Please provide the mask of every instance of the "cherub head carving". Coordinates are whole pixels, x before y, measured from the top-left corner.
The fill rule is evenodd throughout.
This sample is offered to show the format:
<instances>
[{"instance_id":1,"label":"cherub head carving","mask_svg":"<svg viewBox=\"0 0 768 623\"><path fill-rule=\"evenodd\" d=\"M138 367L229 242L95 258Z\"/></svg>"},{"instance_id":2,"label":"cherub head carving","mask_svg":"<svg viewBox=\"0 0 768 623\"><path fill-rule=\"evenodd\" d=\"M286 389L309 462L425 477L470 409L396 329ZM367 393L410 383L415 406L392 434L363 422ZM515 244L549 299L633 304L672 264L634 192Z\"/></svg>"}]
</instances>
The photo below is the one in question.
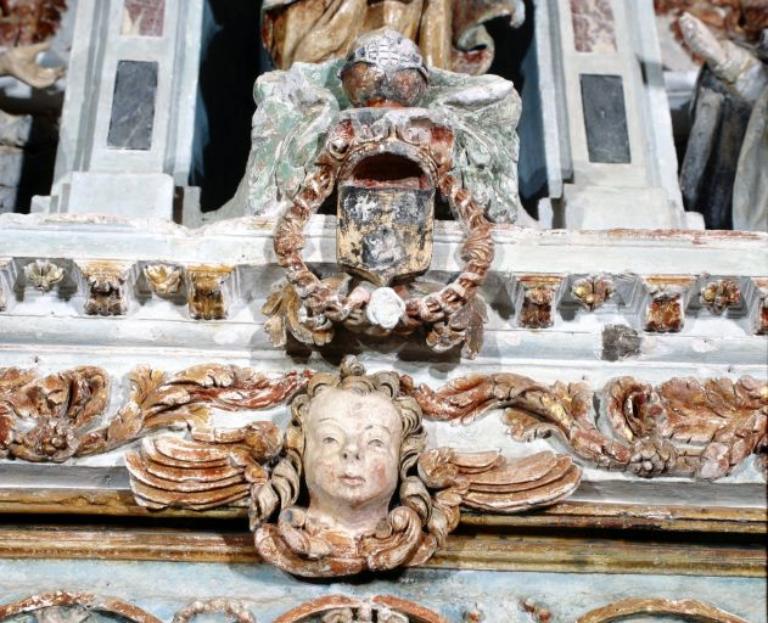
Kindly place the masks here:
<instances>
[{"instance_id":1,"label":"cherub head carving","mask_svg":"<svg viewBox=\"0 0 768 623\"><path fill-rule=\"evenodd\" d=\"M140 452L127 453L126 461L138 502L154 510L173 506L203 510L230 503L248 504L256 548L263 559L293 574L311 577L333 577L421 564L437 550L458 524L462 506L483 511L512 512L551 503L569 494L578 484L580 471L568 457L546 452L511 461L496 452L463 452L449 448L427 448L421 403L432 409L439 403L416 391L411 379L390 371L367 374L355 357L346 358L337 373L307 373L299 387L292 382L291 422L283 433L272 421L257 421L234 431L192 431L190 441L171 435L145 440ZM264 378L246 379L259 393L261 406L280 402L264 400ZM247 391L242 395L245 408L255 406ZM220 401L229 409L237 408L231 401Z\"/></svg>"},{"instance_id":2,"label":"cherub head carving","mask_svg":"<svg viewBox=\"0 0 768 623\"><path fill-rule=\"evenodd\" d=\"M310 381L307 393L296 398L292 404L293 424L303 435L303 467L309 498L309 515L312 519L330 526L337 524L355 534L364 534L385 518L399 482L405 479L425 445L425 436L421 424L421 410L413 398L399 395L399 375L391 373L381 373L367 376L362 366L355 359L348 359L343 364L339 375L321 374Z\"/></svg>"},{"instance_id":3,"label":"cherub head carving","mask_svg":"<svg viewBox=\"0 0 768 623\"><path fill-rule=\"evenodd\" d=\"M252 518L258 523L281 507L277 526L264 525L256 531L257 546L265 557L287 556L284 567L290 569L293 565L289 551L319 561L324 568L336 556L359 559L360 571L367 566L365 553L375 556L398 541L393 535L411 526L411 532L421 532L419 505L412 502L416 497L428 505L429 494L423 483L412 473L425 444L421 409L413 398L401 394L399 374L386 372L368 375L355 358L346 358L338 374L317 374L309 383L306 391L295 398L291 405L292 421L286 433L284 457L273 471L273 476L256 495ZM293 506L298 501L305 502L300 506Z\"/></svg>"}]
</instances>

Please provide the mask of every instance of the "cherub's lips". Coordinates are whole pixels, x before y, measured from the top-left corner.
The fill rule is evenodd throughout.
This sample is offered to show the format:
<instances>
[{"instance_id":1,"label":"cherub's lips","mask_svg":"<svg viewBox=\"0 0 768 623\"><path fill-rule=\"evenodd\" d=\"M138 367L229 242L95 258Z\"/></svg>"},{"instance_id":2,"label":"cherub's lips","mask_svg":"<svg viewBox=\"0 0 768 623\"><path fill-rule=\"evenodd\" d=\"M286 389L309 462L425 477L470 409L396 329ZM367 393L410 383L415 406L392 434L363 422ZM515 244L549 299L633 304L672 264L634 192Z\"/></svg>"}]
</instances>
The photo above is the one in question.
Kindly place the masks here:
<instances>
[{"instance_id":1,"label":"cherub's lips","mask_svg":"<svg viewBox=\"0 0 768 623\"><path fill-rule=\"evenodd\" d=\"M339 477L339 480L347 486L355 487L363 485L365 482L365 478L361 476L357 475L349 474L344 474Z\"/></svg>"}]
</instances>

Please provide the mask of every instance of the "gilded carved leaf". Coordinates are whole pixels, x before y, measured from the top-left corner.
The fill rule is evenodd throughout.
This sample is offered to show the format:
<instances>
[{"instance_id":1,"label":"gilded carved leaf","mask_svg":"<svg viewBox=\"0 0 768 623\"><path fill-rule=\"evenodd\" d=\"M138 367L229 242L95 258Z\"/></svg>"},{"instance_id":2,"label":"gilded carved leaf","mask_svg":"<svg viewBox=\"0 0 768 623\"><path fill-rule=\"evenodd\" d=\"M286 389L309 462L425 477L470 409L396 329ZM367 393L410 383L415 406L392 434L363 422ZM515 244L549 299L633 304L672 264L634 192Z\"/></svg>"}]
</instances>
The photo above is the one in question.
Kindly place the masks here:
<instances>
[{"instance_id":1,"label":"gilded carved leaf","mask_svg":"<svg viewBox=\"0 0 768 623\"><path fill-rule=\"evenodd\" d=\"M277 347L285 347L288 333L302 343L311 345L320 346L327 344L333 339L334 333L333 326L329 323L313 324L303 321L302 317L306 315L302 302L295 289L291 284L285 283L270 294L261 311L267 318L265 325L265 330L268 334L273 345Z\"/></svg>"},{"instance_id":2,"label":"gilded carved leaf","mask_svg":"<svg viewBox=\"0 0 768 623\"><path fill-rule=\"evenodd\" d=\"M31 461L63 461L74 456L85 456L109 451L155 430L207 426L212 406L227 411L261 409L283 401L300 389L311 376L311 372L292 372L279 376L269 376L250 369L233 366L203 365L190 368L172 377L147 367L137 368L130 376L132 387L131 397L115 414L99 426L96 421L102 418L108 402L109 382L103 370L92 367L81 367L40 378L33 372L13 368L0 370L0 454Z\"/></svg>"},{"instance_id":3,"label":"gilded carved leaf","mask_svg":"<svg viewBox=\"0 0 768 623\"><path fill-rule=\"evenodd\" d=\"M11 368L0 372L0 452L15 457L31 461L63 461L77 453L83 433L105 409L108 398L109 381L102 369L86 366L39 378L34 373Z\"/></svg>"},{"instance_id":4,"label":"gilded carved leaf","mask_svg":"<svg viewBox=\"0 0 768 623\"><path fill-rule=\"evenodd\" d=\"M768 414L768 384L749 377L743 377L735 382L728 379L710 379L702 383L694 379L674 378L655 389L630 377L623 377L612 382L607 389L607 412L614 428L626 439L646 447L644 459L646 470L655 461L654 468L658 471L659 465L667 471L689 471L705 478L717 478L727 474L751 454L768 446L767 430ZM659 447L658 452L651 453L647 446L652 443Z\"/></svg>"}]
</instances>

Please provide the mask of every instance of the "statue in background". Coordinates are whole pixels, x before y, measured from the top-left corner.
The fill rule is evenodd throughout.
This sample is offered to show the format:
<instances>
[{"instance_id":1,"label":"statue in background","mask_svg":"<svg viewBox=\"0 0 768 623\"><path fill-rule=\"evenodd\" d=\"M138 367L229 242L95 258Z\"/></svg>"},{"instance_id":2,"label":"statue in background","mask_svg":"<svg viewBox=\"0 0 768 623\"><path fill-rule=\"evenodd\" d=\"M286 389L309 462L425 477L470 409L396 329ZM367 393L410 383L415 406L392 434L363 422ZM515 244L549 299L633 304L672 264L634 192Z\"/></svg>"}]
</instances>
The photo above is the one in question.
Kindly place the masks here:
<instances>
[{"instance_id":1,"label":"statue in background","mask_svg":"<svg viewBox=\"0 0 768 623\"><path fill-rule=\"evenodd\" d=\"M681 31L689 48L707 63L700 77L695 104L694 121L681 172L681 187L687 208L701 212L709 229L766 229L768 214L768 184L764 178L768 160L766 140L766 108L768 104L768 65L764 62L768 56L767 30L763 30L762 42L754 50L727 40L719 41L701 20L688 13L680 18Z\"/></svg>"},{"instance_id":2,"label":"statue in background","mask_svg":"<svg viewBox=\"0 0 768 623\"><path fill-rule=\"evenodd\" d=\"M489 69L494 53L494 43L483 24L491 19L503 16L509 17L514 28L525 20L525 8L522 0L265 0L262 10L262 39L277 68L286 69L296 62L318 63L344 57L349 53L357 37L364 33L385 27L396 30L417 43L428 65L442 69L471 74L481 74Z\"/></svg>"},{"instance_id":3,"label":"statue in background","mask_svg":"<svg viewBox=\"0 0 768 623\"><path fill-rule=\"evenodd\" d=\"M63 14L68 9L65 0L0 0L0 77L9 76L35 89L48 89L64 74L65 67L46 67L38 63L38 57L50 48L53 38L60 26ZM41 154L50 155L51 160L55 152L58 132L55 120L60 112L57 106L43 112L38 106L29 105L34 96L27 98L15 96L13 100L13 114L0 110L0 205L0 213L16 210L25 199L18 198L25 154L34 152L39 158ZM43 193L47 192L49 181L37 171L31 181L31 188ZM37 129L33 133L33 123Z\"/></svg>"},{"instance_id":4,"label":"statue in background","mask_svg":"<svg viewBox=\"0 0 768 623\"><path fill-rule=\"evenodd\" d=\"M0 76L10 75L34 88L41 89L49 87L64 74L64 67L50 68L40 66L36 60L39 54L47 50L61 22L62 13L68 9L65 0L0 0Z\"/></svg>"},{"instance_id":5,"label":"statue in background","mask_svg":"<svg viewBox=\"0 0 768 623\"><path fill-rule=\"evenodd\" d=\"M726 38L736 43L745 44L755 44L758 40L763 29L768 27L768 3L764 0L654 0L655 11L659 14L669 15L675 22L674 30L678 38L684 37L679 19L684 13L688 13L699 20L719 38Z\"/></svg>"}]
</instances>

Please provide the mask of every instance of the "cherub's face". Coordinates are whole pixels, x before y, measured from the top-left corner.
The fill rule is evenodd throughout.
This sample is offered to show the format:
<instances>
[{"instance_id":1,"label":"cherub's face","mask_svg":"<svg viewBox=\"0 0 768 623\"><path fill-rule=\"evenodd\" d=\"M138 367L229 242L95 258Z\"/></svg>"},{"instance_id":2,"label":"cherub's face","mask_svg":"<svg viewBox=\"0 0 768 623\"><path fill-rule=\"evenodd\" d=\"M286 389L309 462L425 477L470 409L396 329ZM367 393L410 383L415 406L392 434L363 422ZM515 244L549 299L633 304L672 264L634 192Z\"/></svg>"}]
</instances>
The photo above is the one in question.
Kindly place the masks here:
<instances>
[{"instance_id":1,"label":"cherub's face","mask_svg":"<svg viewBox=\"0 0 768 623\"><path fill-rule=\"evenodd\" d=\"M303 460L305 475L310 497L310 510L316 510L337 523L351 527L369 527L385 517L398 483L399 458L402 435L402 425L399 413L391 400L380 394L359 395L349 390L330 389L324 392L312 400L304 425L306 443Z\"/></svg>"}]
</instances>

